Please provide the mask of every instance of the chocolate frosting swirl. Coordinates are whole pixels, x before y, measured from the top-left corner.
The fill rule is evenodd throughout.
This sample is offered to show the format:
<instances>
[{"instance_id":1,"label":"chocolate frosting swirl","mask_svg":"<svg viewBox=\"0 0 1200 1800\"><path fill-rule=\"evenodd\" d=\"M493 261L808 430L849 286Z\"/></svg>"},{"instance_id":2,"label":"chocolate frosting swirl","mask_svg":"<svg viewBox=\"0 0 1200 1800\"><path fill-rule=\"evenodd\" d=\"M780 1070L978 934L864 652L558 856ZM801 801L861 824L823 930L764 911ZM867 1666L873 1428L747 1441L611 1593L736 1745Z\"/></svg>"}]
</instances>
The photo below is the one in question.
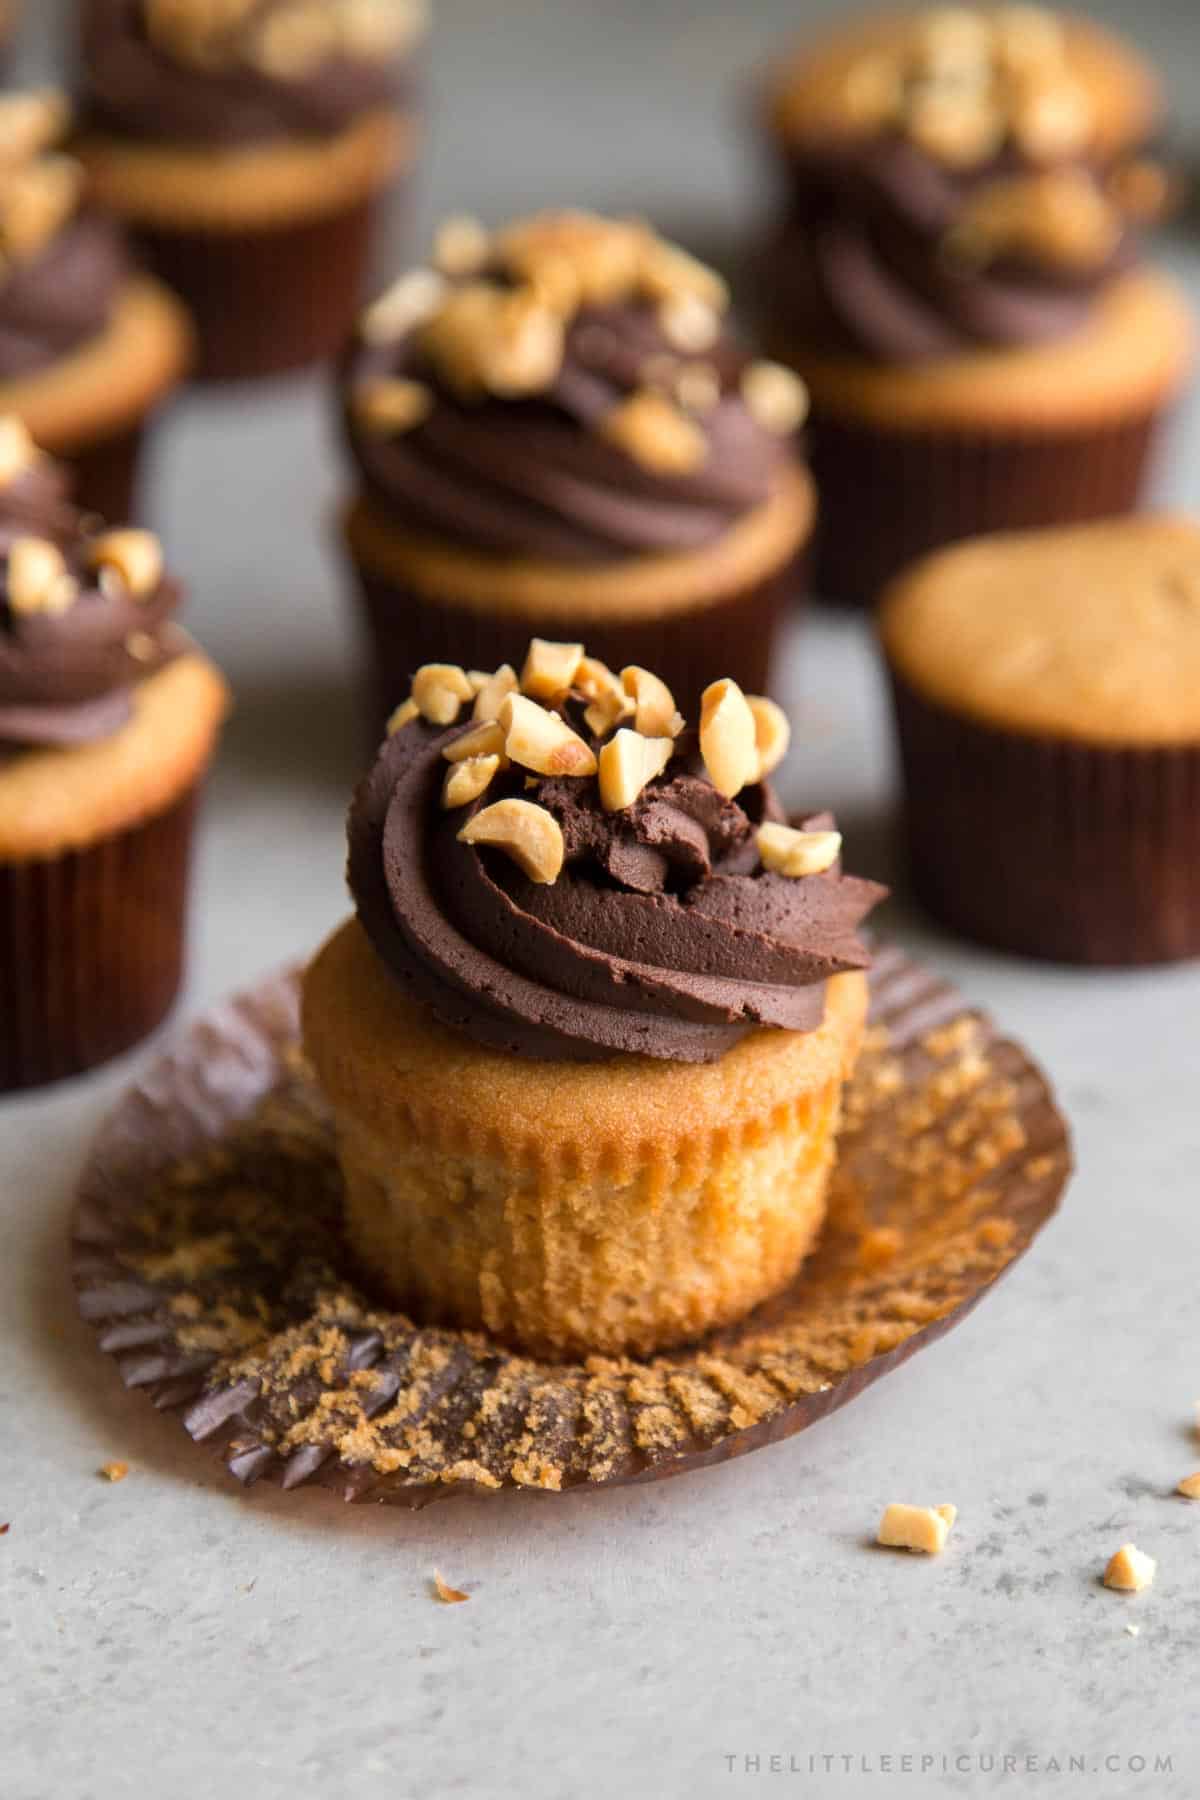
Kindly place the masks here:
<instances>
[{"instance_id":1,"label":"chocolate frosting swirl","mask_svg":"<svg viewBox=\"0 0 1200 1800\"><path fill-rule=\"evenodd\" d=\"M207 66L173 56L161 40L153 40L148 32L145 0L85 0L80 26L86 114L95 126L133 137L201 145L243 145L283 137L334 136L369 111L406 100L414 85L409 59L334 54L304 72L283 77L250 60L233 55ZM244 10L255 26L283 8L281 0L259 0Z\"/></svg>"},{"instance_id":2,"label":"chocolate frosting swirl","mask_svg":"<svg viewBox=\"0 0 1200 1800\"><path fill-rule=\"evenodd\" d=\"M0 380L17 379L48 366L105 331L132 265L117 222L86 210L68 221L31 260L7 263L0 281Z\"/></svg>"},{"instance_id":3,"label":"chocolate frosting swirl","mask_svg":"<svg viewBox=\"0 0 1200 1800\"><path fill-rule=\"evenodd\" d=\"M0 744L0 755L41 746L69 746L99 740L117 731L131 718L133 687L177 654L183 639L169 621L182 596L178 583L165 576L147 598L135 598L121 583L99 577L91 565L91 548L97 534L95 522L68 503L65 476L49 459L40 458L0 488ZM70 605L61 610L14 610L9 593L8 560L16 540L33 537L57 546L78 589Z\"/></svg>"},{"instance_id":4,"label":"chocolate frosting swirl","mask_svg":"<svg viewBox=\"0 0 1200 1800\"><path fill-rule=\"evenodd\" d=\"M603 812L595 779L536 778L528 790L522 770L498 778L474 808L445 812L439 801L445 748L465 727L438 729L417 720L392 734L356 795L349 819L349 880L360 920L390 973L443 1024L499 1049L535 1058L586 1061L627 1053L695 1063L713 1061L756 1027L813 1031L824 1017L824 982L836 972L866 968L870 959L856 928L885 890L834 869L795 881L759 867L755 824L781 815L766 783L723 800L685 743L668 768L622 813ZM564 836L565 865L553 885L535 884L499 852L458 842L457 834L472 811L510 793L531 799L555 815ZM828 826L829 815L814 815L813 826Z\"/></svg>"}]
</instances>

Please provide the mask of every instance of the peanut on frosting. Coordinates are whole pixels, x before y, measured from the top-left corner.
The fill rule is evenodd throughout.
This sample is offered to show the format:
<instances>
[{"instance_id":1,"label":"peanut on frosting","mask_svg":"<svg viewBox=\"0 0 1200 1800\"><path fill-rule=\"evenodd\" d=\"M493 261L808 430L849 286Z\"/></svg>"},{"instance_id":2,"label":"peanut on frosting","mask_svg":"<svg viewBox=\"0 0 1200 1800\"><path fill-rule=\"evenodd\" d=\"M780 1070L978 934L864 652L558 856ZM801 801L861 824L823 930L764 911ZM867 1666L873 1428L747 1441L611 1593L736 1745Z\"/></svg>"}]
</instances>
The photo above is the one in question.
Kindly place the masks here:
<instances>
[{"instance_id":1,"label":"peanut on frosting","mask_svg":"<svg viewBox=\"0 0 1200 1800\"><path fill-rule=\"evenodd\" d=\"M0 415L0 487L6 486L36 465L39 454L32 437L23 421L15 415Z\"/></svg>"},{"instance_id":2,"label":"peanut on frosting","mask_svg":"<svg viewBox=\"0 0 1200 1800\"><path fill-rule=\"evenodd\" d=\"M7 576L7 598L10 609L17 614L62 613L73 605L79 591L78 582L70 572L60 549L51 541L33 536L14 539L8 553Z\"/></svg>"},{"instance_id":3,"label":"peanut on frosting","mask_svg":"<svg viewBox=\"0 0 1200 1800\"><path fill-rule=\"evenodd\" d=\"M50 89L0 96L0 274L6 266L33 260L73 217L82 199L84 184L83 168L72 158L55 151L54 146L63 138L70 123L70 106L59 92Z\"/></svg>"},{"instance_id":4,"label":"peanut on frosting","mask_svg":"<svg viewBox=\"0 0 1200 1800\"><path fill-rule=\"evenodd\" d=\"M426 0L269 0L265 7L260 0L143 0L142 9L147 38L172 60L205 74L249 68L280 82L304 81L325 63L336 60L383 61L406 51L423 34L429 20Z\"/></svg>"},{"instance_id":5,"label":"peanut on frosting","mask_svg":"<svg viewBox=\"0 0 1200 1800\"><path fill-rule=\"evenodd\" d=\"M577 643L532 639L519 674L508 663L491 673L446 663L423 665L413 678L411 694L393 711L387 726L389 736L420 720L438 729L464 725L443 747L442 807L451 810L473 805L505 771L524 772L526 788L536 788L539 779L596 780L600 806L609 813L633 807L648 786L667 771L686 725L670 688L650 670L631 664L617 673ZM700 756L712 785L727 799L767 777L787 751L791 729L781 709L765 696L745 695L735 682L723 679L704 690L698 736ZM462 842L486 844L507 852L534 880L553 882L561 869L564 851L560 829L549 809L511 796L496 800L471 816L459 835ZM762 871L798 878L829 872L839 858L842 839L835 830L799 830L768 821L755 834ZM589 743L571 723L580 719L594 742Z\"/></svg>"}]
</instances>

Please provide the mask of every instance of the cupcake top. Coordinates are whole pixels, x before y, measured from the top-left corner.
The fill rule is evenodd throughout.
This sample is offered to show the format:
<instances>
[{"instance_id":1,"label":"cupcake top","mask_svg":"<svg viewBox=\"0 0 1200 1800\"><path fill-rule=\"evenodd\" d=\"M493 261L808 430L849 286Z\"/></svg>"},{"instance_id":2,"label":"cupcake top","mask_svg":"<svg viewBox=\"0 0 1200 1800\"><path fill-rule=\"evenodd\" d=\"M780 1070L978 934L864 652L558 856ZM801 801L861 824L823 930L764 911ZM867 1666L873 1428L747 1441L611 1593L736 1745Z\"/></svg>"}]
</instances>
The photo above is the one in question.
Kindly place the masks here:
<instances>
[{"instance_id":1,"label":"cupcake top","mask_svg":"<svg viewBox=\"0 0 1200 1800\"><path fill-rule=\"evenodd\" d=\"M798 315L833 344L890 361L920 360L976 345L1020 345L1052 340L1080 327L1099 291L1134 258L1135 227L1159 215L1168 198L1168 178L1141 150L1158 120L1158 89L1136 58L1094 27L1023 5L937 9L873 20L794 63L774 89L770 116L791 164L794 212L783 255L781 321Z\"/></svg>"},{"instance_id":2,"label":"cupcake top","mask_svg":"<svg viewBox=\"0 0 1200 1800\"><path fill-rule=\"evenodd\" d=\"M112 735L130 719L135 686L178 654L185 640L169 623L181 597L178 584L164 573L159 541L147 532L131 528L110 530L70 505L62 472L36 450L18 419L0 415L0 756L29 748L90 743Z\"/></svg>"},{"instance_id":3,"label":"cupcake top","mask_svg":"<svg viewBox=\"0 0 1200 1800\"><path fill-rule=\"evenodd\" d=\"M726 332L727 292L719 276L640 222L557 211L532 217L491 233L469 218L449 220L438 236L432 265L406 274L365 313L344 365L344 397L350 444L373 499L406 529L483 551L576 561L701 547L767 500L793 453L789 443L807 408L804 388L790 371L746 357Z\"/></svg>"},{"instance_id":4,"label":"cupcake top","mask_svg":"<svg viewBox=\"0 0 1200 1800\"><path fill-rule=\"evenodd\" d=\"M78 162L54 149L66 132L70 116L66 100L53 89L0 95L0 380L18 378L53 363L105 329L130 266L117 224L88 210L84 203L84 174Z\"/></svg>"},{"instance_id":5,"label":"cupcake top","mask_svg":"<svg viewBox=\"0 0 1200 1800\"><path fill-rule=\"evenodd\" d=\"M493 1047L540 1059L593 1060L625 1053L708 1063L758 1026L810 1032L822 1022L826 979L869 964L857 927L885 890L841 871L841 838L829 813L810 814L796 830L786 824L767 778L786 750L789 732L780 708L723 680L704 691L698 729L689 730L663 682L636 666L615 674L575 645L533 640L519 677L509 665L487 675L448 665L425 665L391 722L388 739L356 795L349 819L349 880L362 924L379 954L406 991L443 1023Z\"/></svg>"},{"instance_id":6,"label":"cupcake top","mask_svg":"<svg viewBox=\"0 0 1200 1800\"><path fill-rule=\"evenodd\" d=\"M1200 524L1189 518L1152 514L1050 531L994 535L947 549L924 560L893 585L884 599L879 626L890 663L907 684L933 703L999 729L1092 744L1146 746L1200 743Z\"/></svg>"},{"instance_id":7,"label":"cupcake top","mask_svg":"<svg viewBox=\"0 0 1200 1800\"><path fill-rule=\"evenodd\" d=\"M290 136L327 136L340 132L365 113L404 97L408 57L424 33L427 16L424 0L84 0L81 41L89 114L99 126L136 137L199 144L241 144Z\"/></svg>"}]
</instances>

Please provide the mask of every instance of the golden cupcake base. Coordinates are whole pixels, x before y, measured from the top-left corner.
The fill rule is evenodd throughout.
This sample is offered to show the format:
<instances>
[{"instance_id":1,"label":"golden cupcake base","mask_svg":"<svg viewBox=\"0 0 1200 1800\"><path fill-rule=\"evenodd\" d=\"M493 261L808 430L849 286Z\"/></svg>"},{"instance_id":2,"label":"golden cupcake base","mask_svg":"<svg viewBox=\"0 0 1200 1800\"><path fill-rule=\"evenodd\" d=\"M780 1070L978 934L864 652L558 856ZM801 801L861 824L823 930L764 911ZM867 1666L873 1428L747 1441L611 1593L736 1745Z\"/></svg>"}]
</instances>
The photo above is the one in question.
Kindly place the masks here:
<instances>
[{"instance_id":1,"label":"golden cupcake base","mask_svg":"<svg viewBox=\"0 0 1200 1800\"><path fill-rule=\"evenodd\" d=\"M1071 1167L1068 1129L1037 1066L948 987L894 950L883 952L872 975L872 1017L865 1048L845 1095L845 1119L823 1235L794 1282L740 1323L657 1357L544 1362L511 1351L482 1332L420 1327L368 1294L358 1280L343 1232L343 1196L329 1114L298 1048L298 974L279 975L202 1017L124 1099L94 1145L75 1213L72 1260L80 1308L125 1381L181 1420L244 1484L266 1476L286 1488L320 1484L345 1498L419 1506L457 1491L552 1490L663 1478L763 1446L807 1428L954 1326L1024 1251L1056 1208Z\"/></svg>"}]
</instances>

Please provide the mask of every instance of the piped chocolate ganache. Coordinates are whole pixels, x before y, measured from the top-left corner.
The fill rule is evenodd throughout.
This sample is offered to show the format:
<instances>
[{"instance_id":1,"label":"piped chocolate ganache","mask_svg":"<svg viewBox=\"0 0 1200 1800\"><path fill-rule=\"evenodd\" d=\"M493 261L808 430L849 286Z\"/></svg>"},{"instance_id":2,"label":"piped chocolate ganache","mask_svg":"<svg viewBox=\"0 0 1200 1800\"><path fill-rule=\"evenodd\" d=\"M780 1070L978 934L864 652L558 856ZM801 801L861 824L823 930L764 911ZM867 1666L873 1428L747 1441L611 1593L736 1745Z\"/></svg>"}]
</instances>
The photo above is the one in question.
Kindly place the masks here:
<instances>
[{"instance_id":1,"label":"piped chocolate ganache","mask_svg":"<svg viewBox=\"0 0 1200 1800\"><path fill-rule=\"evenodd\" d=\"M118 226L85 207L83 168L71 157L54 150L69 126L69 106L60 94L49 90L0 95L0 381L18 378L48 366L106 330L130 264Z\"/></svg>"},{"instance_id":2,"label":"piped chocolate ganache","mask_svg":"<svg viewBox=\"0 0 1200 1800\"><path fill-rule=\"evenodd\" d=\"M447 221L436 243L432 267L410 271L365 313L345 367L348 438L369 490L387 517L415 532L484 551L569 561L599 561L647 552L704 547L770 497L808 403L802 384L789 370L745 356L726 331L727 292L721 277L638 222L560 211L538 215L491 234L470 218Z\"/></svg>"},{"instance_id":3,"label":"piped chocolate ganache","mask_svg":"<svg viewBox=\"0 0 1200 1800\"><path fill-rule=\"evenodd\" d=\"M946 7L913 14L908 32L852 61L844 75L839 114L790 141L792 209L774 254L772 310L784 332L801 318L829 343L890 362L917 361L977 346L1022 345L1057 339L1079 328L1104 285L1130 265L1136 254L1136 227L1160 215L1171 185L1161 167L1141 155L1112 157L1099 141L1099 100L1073 72L1068 35L1059 19L1032 6L1015 5L980 11Z\"/></svg>"},{"instance_id":4,"label":"piped chocolate ganache","mask_svg":"<svg viewBox=\"0 0 1200 1800\"><path fill-rule=\"evenodd\" d=\"M201 145L242 145L284 137L333 136L372 110L403 100L412 84L409 55L425 31L428 10L420 0L220 0L85 0L81 39L92 124L128 136Z\"/></svg>"},{"instance_id":5,"label":"piped chocolate ganache","mask_svg":"<svg viewBox=\"0 0 1200 1800\"><path fill-rule=\"evenodd\" d=\"M163 573L161 549L151 533L131 528L110 530L68 504L62 473L35 449L19 420L0 416L0 757L32 748L79 745L110 736L130 720L134 687L177 654L185 641L169 621L181 597L179 585Z\"/></svg>"},{"instance_id":6,"label":"piped chocolate ganache","mask_svg":"<svg viewBox=\"0 0 1200 1800\"><path fill-rule=\"evenodd\" d=\"M821 1025L827 978L870 964L857 927L886 890L843 872L835 820L824 812L788 826L767 778L788 748L788 722L778 707L723 680L705 690L698 730L689 731L664 683L642 668L615 674L575 645L533 640L520 677L509 665L487 675L443 663L422 668L352 806L349 823L349 880L361 922L391 974L444 1024L497 1048L541 1059L590 1060L626 1053L690 1062L710 1062L759 1026L804 1032Z\"/></svg>"}]
</instances>

